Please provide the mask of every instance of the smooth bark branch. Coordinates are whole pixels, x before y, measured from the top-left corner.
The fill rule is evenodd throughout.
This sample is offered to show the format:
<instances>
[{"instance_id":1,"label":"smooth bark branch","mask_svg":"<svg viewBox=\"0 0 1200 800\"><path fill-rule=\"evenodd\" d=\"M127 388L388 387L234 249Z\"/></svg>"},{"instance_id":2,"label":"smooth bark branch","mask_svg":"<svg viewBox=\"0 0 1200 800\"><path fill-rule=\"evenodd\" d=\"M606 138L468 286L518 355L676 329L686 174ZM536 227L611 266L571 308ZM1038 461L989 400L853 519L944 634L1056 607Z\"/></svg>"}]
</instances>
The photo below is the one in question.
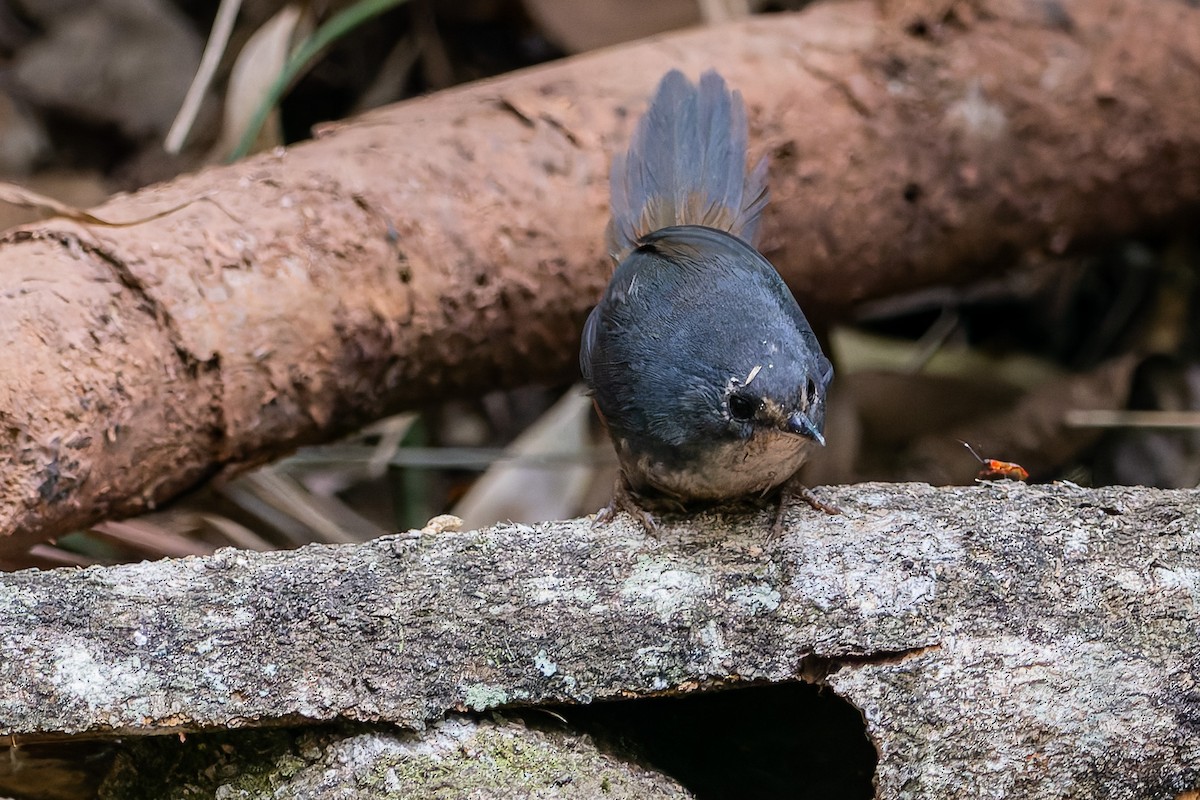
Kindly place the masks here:
<instances>
[{"instance_id":1,"label":"smooth bark branch","mask_svg":"<svg viewBox=\"0 0 1200 800\"><path fill-rule=\"evenodd\" d=\"M624 521L596 530L583 520L435 535L387 537L361 546L320 546L268 554L224 551L212 557L83 570L11 573L0 585L0 736L110 731L125 734L339 719L389 721L415 730L448 711L697 691L715 683L822 680L861 710L877 749L880 797L1020 796L1025 798L1164 797L1200 783L1200 640L1200 492L999 485L941 489L920 485L867 484L819 492L846 514L832 518L801 507L790 510L788 534L769 542L770 515L705 515L669 521L661 538L648 538Z\"/></svg>"},{"instance_id":2,"label":"smooth bark branch","mask_svg":"<svg viewBox=\"0 0 1200 800\"><path fill-rule=\"evenodd\" d=\"M763 244L815 318L833 317L856 300L946 279L964 280L1029 248L1063 249L1075 241L1107 237L1168 221L1200 204L1200 103L1200 7L1175 0L1098 0L869 3L851 0L595 53L399 105L326 130L313 142L113 200L99 213L107 219L131 221L200 197L210 201L128 228L98 228L55 220L8 234L0 243L0 434L0 546L16 549L107 516L143 510L227 465L269 457L300 443L326 438L385 412L459 392L570 375L580 324L611 270L603 249L608 163L664 70L718 68L748 99L755 146L770 156L772 197Z\"/></svg>"}]
</instances>

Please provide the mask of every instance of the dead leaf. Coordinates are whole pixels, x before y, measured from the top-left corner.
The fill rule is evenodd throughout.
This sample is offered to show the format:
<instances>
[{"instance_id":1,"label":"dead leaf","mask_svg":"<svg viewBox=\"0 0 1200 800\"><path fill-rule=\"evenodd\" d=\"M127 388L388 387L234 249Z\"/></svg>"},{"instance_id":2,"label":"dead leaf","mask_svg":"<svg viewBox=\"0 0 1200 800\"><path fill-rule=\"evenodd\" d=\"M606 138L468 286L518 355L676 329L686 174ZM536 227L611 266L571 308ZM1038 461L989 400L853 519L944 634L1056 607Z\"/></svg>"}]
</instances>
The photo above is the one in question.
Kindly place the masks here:
<instances>
[{"instance_id":1,"label":"dead leaf","mask_svg":"<svg viewBox=\"0 0 1200 800\"><path fill-rule=\"evenodd\" d=\"M109 521L94 526L91 530L94 534L139 552L148 553L156 557L181 557L210 554L213 550L211 546L203 542L180 535L145 519L132 519L120 521Z\"/></svg>"},{"instance_id":2,"label":"dead leaf","mask_svg":"<svg viewBox=\"0 0 1200 800\"><path fill-rule=\"evenodd\" d=\"M70 13L48 15L42 33L18 50L4 68L20 88L21 94L37 107L56 109L70 117L114 124L133 140L160 136L167 130L201 59L202 41L190 20L174 3L157 0L106 0L88 3L32 3L24 5L45 7L62 6L71 8Z\"/></svg>"},{"instance_id":3,"label":"dead leaf","mask_svg":"<svg viewBox=\"0 0 1200 800\"><path fill-rule=\"evenodd\" d=\"M564 518L574 514L591 480L594 467L582 456L571 463L561 461L537 463L533 456L562 456L582 453L590 449L589 421L593 405L578 387L571 390L513 442L507 451L510 455L525 457L525 463L504 461L493 465L456 505L452 513L463 520L467 529L479 528L497 521L534 522Z\"/></svg>"},{"instance_id":4,"label":"dead leaf","mask_svg":"<svg viewBox=\"0 0 1200 800\"><path fill-rule=\"evenodd\" d=\"M306 38L313 26L312 13L294 2L285 7L254 33L241 50L232 69L227 90L221 136L208 156L211 162L224 161L239 143L265 100L272 85L283 71L296 41ZM283 144L277 108L262 128L252 150L256 152Z\"/></svg>"},{"instance_id":5,"label":"dead leaf","mask_svg":"<svg viewBox=\"0 0 1200 800\"><path fill-rule=\"evenodd\" d=\"M226 48L243 0L221 0L200 64L164 142L164 151L173 154L179 154L194 123L202 102Z\"/></svg>"}]
</instances>

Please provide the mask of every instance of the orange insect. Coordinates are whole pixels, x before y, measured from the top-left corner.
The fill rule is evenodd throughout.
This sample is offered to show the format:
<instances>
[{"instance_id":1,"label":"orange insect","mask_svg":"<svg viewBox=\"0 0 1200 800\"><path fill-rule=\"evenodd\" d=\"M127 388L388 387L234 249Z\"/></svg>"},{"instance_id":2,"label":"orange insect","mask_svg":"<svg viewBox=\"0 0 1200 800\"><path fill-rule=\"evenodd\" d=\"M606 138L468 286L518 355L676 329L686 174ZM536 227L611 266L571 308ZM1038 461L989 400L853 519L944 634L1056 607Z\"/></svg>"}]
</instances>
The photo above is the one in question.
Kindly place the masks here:
<instances>
[{"instance_id":1,"label":"orange insect","mask_svg":"<svg viewBox=\"0 0 1200 800\"><path fill-rule=\"evenodd\" d=\"M982 458L967 442L959 440L975 458L979 461L982 466L977 475L977 480L1007 480L1026 481L1030 477L1027 470L1018 464L989 458Z\"/></svg>"}]
</instances>

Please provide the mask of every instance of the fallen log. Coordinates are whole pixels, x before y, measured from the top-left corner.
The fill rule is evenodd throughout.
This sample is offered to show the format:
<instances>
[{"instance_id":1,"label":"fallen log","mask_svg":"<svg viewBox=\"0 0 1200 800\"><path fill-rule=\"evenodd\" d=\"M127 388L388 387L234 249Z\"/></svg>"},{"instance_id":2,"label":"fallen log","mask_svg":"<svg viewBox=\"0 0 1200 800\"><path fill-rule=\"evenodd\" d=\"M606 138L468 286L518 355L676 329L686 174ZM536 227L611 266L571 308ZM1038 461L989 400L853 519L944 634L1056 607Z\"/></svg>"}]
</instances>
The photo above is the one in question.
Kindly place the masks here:
<instances>
[{"instance_id":1,"label":"fallen log","mask_svg":"<svg viewBox=\"0 0 1200 800\"><path fill-rule=\"evenodd\" d=\"M269 731L253 735L193 737L198 741L144 741L131 743L120 754L98 788L98 800L161 800L165 798L240 797L249 800L326 800L376 800L380 798L536 798L543 800L604 798L608 800L685 800L691 795L662 775L600 752L584 738L545 734L513 724L480 723L454 718L436 723L420 735L377 727L364 730Z\"/></svg>"},{"instance_id":2,"label":"fallen log","mask_svg":"<svg viewBox=\"0 0 1200 800\"><path fill-rule=\"evenodd\" d=\"M938 489L919 484L866 484L818 491L845 512L832 518L804 507L789 510L785 535L769 539L772 514L731 510L666 520L661 536L651 539L624 519L600 529L583 520L440 534L412 532L353 546L311 546L295 551L259 554L227 550L213 556L104 568L16 573L0 577L0 734L27 741L47 736L141 735L331 721L386 722L417 731L447 713L701 693L720 687L817 682L857 707L878 754L878 797L1164 798L1200 785L1198 594L1200 590L1200 492L998 484Z\"/></svg>"},{"instance_id":3,"label":"fallen log","mask_svg":"<svg viewBox=\"0 0 1200 800\"><path fill-rule=\"evenodd\" d=\"M0 547L14 550L103 518L142 511L230 465L269 458L302 443L325 439L385 413L450 395L573 375L578 330L611 269L603 249L607 163L664 70L717 68L747 97L755 146L770 156L772 193L762 244L819 323L863 299L998 268L1030 248L1054 250L1166 223L1200 204L1200 103L1200 8L1173 0L943 3L840 2L599 52L409 102L321 130L316 141L114 199L96 214L135 225L107 228L58 219L10 232L0 242L0 375L0 431ZM159 219L152 214L200 199Z\"/></svg>"}]
</instances>

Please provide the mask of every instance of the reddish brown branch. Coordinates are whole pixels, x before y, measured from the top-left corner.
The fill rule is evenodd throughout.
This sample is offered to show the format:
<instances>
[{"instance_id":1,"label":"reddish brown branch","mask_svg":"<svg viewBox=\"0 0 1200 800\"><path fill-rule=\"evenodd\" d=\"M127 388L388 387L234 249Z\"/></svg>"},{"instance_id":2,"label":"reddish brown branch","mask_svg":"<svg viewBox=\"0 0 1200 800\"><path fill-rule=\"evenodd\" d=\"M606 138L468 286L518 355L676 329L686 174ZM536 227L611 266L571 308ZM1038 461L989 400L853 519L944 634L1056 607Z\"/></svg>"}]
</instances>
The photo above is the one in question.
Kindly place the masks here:
<instances>
[{"instance_id":1,"label":"reddish brown branch","mask_svg":"<svg viewBox=\"0 0 1200 800\"><path fill-rule=\"evenodd\" d=\"M748 97L755 143L771 155L773 195L764 244L814 317L832 317L856 300L939 280L959 280L1028 248L1052 249L1164 222L1200 203L1200 8L1173 0L934 3L845 2L674 36L579 58L414 101L324 131L315 142L114 200L101 211L104 219L134 219L209 194L241 222L206 202L134 227L104 229L56 220L9 235L2 243L0 431L0 533L16 548L108 515L137 511L186 487L225 464L266 457L395 409L456 392L571 374L578 327L611 269L603 252L607 164L659 76L670 67L717 68Z\"/></svg>"}]
</instances>

